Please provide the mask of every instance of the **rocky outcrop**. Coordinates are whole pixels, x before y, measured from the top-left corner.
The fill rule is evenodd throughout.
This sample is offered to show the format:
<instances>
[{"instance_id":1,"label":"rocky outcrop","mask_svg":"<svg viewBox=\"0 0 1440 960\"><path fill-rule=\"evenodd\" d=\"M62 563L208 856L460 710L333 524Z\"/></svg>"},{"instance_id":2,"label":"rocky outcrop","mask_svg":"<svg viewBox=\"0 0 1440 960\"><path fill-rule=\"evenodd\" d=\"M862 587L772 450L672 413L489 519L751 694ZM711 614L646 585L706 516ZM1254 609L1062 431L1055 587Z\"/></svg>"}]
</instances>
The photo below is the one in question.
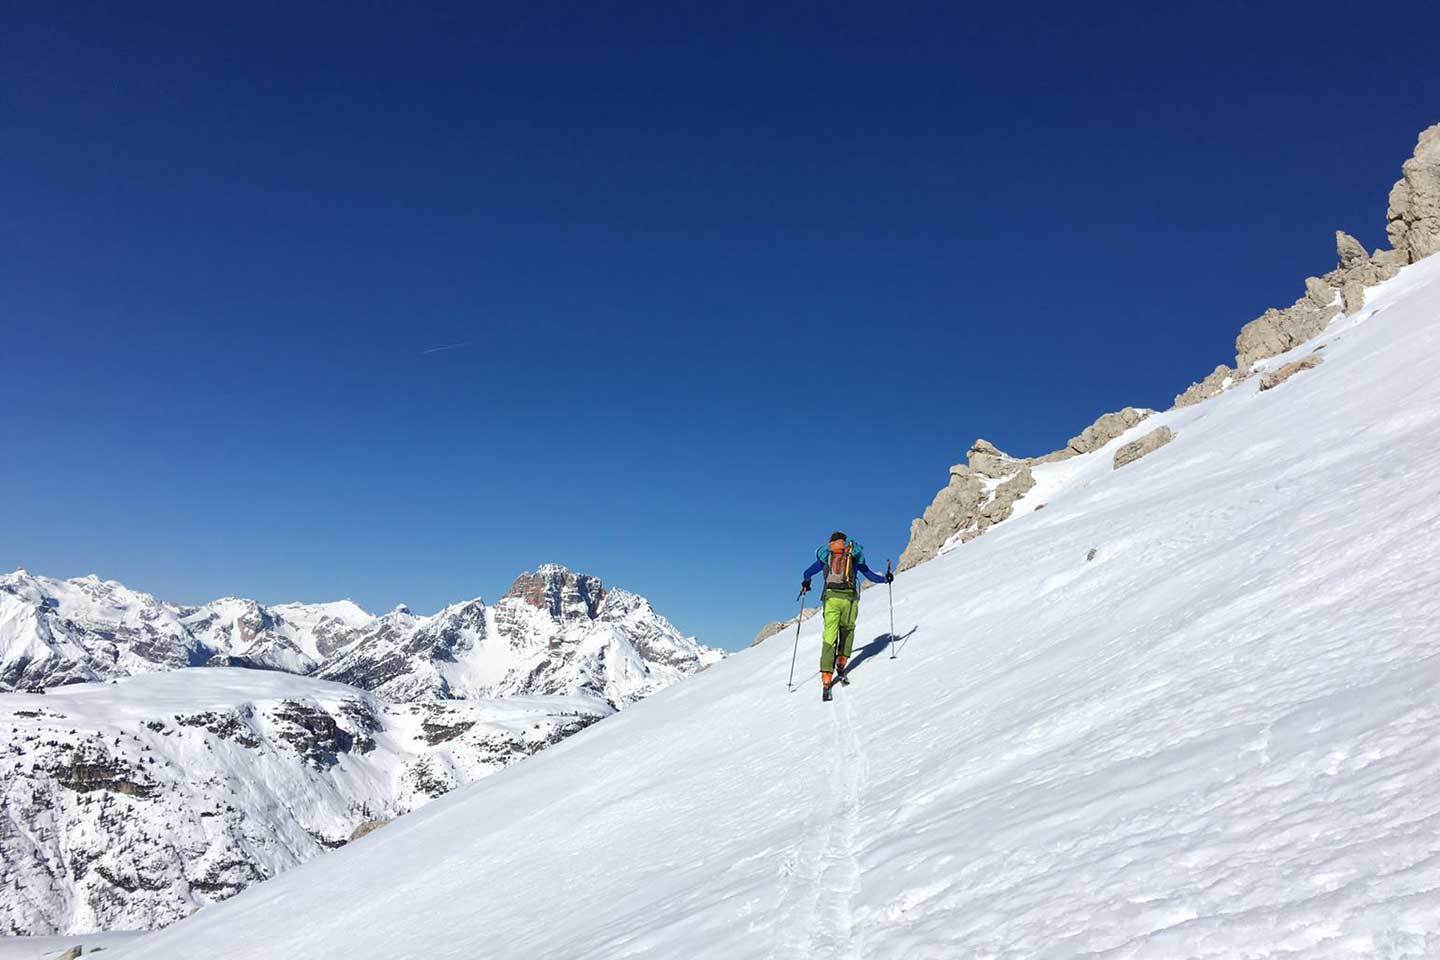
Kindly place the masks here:
<instances>
[{"instance_id":1,"label":"rocky outcrop","mask_svg":"<svg viewBox=\"0 0 1440 960\"><path fill-rule=\"evenodd\" d=\"M790 619L786 621L771 622L762 627L752 642L752 646L756 646L765 640L795 625L799 621L807 620L819 611L820 607L807 607L799 617Z\"/></svg>"},{"instance_id":2,"label":"rocky outcrop","mask_svg":"<svg viewBox=\"0 0 1440 960\"><path fill-rule=\"evenodd\" d=\"M1269 310L1243 328L1236 340L1237 368L1247 374L1256 362L1287 351L1321 333L1338 313L1352 314L1363 308L1366 288L1393 277L1401 267L1440 251L1440 123L1421 132L1415 154L1402 166L1402 177L1391 190L1387 212L1387 234L1393 249L1376 251L1369 256L1358 239L1342 231L1336 231L1338 267L1323 277L1306 279L1306 295L1289 308Z\"/></svg>"},{"instance_id":3,"label":"rocky outcrop","mask_svg":"<svg viewBox=\"0 0 1440 960\"><path fill-rule=\"evenodd\" d=\"M1340 305L1336 303L1321 307L1308 293L1292 306L1283 310L1271 308L1260 317L1243 326L1236 340L1237 369L1248 373L1256 362L1289 350L1320 334L1340 312Z\"/></svg>"},{"instance_id":4,"label":"rocky outcrop","mask_svg":"<svg viewBox=\"0 0 1440 960\"><path fill-rule=\"evenodd\" d=\"M1259 387L1260 391L1267 391L1283 383L1297 373L1315 368L1323 362L1323 358L1318 354L1312 354L1304 358L1284 365L1274 371L1267 373L1262 377Z\"/></svg>"},{"instance_id":5,"label":"rocky outcrop","mask_svg":"<svg viewBox=\"0 0 1440 960\"><path fill-rule=\"evenodd\" d=\"M1381 282L1390 279L1398 273L1401 268L1407 265L1407 257L1404 253L1394 250L1377 250L1370 260L1371 264L1375 271L1376 282Z\"/></svg>"},{"instance_id":6,"label":"rocky outcrop","mask_svg":"<svg viewBox=\"0 0 1440 960\"><path fill-rule=\"evenodd\" d=\"M910 541L898 561L897 570L902 571L934 557L947 542L956 537L966 542L1012 514L1014 502L1035 485L1029 469L1031 461L1011 457L986 440L977 439L968 452L967 463L951 467L949 484L939 491L921 517L912 521Z\"/></svg>"},{"instance_id":7,"label":"rocky outcrop","mask_svg":"<svg viewBox=\"0 0 1440 960\"><path fill-rule=\"evenodd\" d=\"M1343 231L1336 230L1336 238L1337 254L1339 258L1341 270L1348 271L1358 268L1362 268L1369 263L1369 257L1364 247L1357 239Z\"/></svg>"},{"instance_id":8,"label":"rocky outcrop","mask_svg":"<svg viewBox=\"0 0 1440 960\"><path fill-rule=\"evenodd\" d=\"M998 479L1012 474L1016 469L1016 460L1000 450L993 444L983 438L975 440L967 456L967 467L970 472L989 479Z\"/></svg>"},{"instance_id":9,"label":"rocky outcrop","mask_svg":"<svg viewBox=\"0 0 1440 960\"><path fill-rule=\"evenodd\" d=\"M1125 407L1119 411L1104 414L1077 436L1070 439L1066 449L1075 454L1084 454L1099 449L1132 427L1138 424L1156 411L1142 408Z\"/></svg>"},{"instance_id":10,"label":"rocky outcrop","mask_svg":"<svg viewBox=\"0 0 1440 960\"><path fill-rule=\"evenodd\" d=\"M991 498L981 509L977 524L976 535L982 534L991 526L1007 519L1012 515L1015 503L1033 488L1036 482L1029 466L1022 466L1017 473L997 486Z\"/></svg>"},{"instance_id":11,"label":"rocky outcrop","mask_svg":"<svg viewBox=\"0 0 1440 960\"><path fill-rule=\"evenodd\" d=\"M1149 454L1171 442L1175 436L1174 432L1168 427L1163 426L1151 431L1140 438L1124 445L1115 453L1113 469L1118 469Z\"/></svg>"},{"instance_id":12,"label":"rocky outcrop","mask_svg":"<svg viewBox=\"0 0 1440 960\"><path fill-rule=\"evenodd\" d=\"M1184 391L1175 397L1173 408L1184 408L1219 394L1241 379L1237 371L1223 364L1216 367L1214 371L1199 382L1193 383Z\"/></svg>"},{"instance_id":13,"label":"rocky outcrop","mask_svg":"<svg viewBox=\"0 0 1440 960\"><path fill-rule=\"evenodd\" d=\"M1391 190L1387 213L1387 234L1393 249L1403 255L1409 264L1440 251L1440 124L1436 124L1421 133L1413 156L1402 166L1402 177Z\"/></svg>"},{"instance_id":14,"label":"rocky outcrop","mask_svg":"<svg viewBox=\"0 0 1440 960\"><path fill-rule=\"evenodd\" d=\"M364 821L354 828L349 838L349 842L353 842L364 837L389 823L390 819L373 819Z\"/></svg>"},{"instance_id":15,"label":"rocky outcrop","mask_svg":"<svg viewBox=\"0 0 1440 960\"><path fill-rule=\"evenodd\" d=\"M1421 133L1415 155L1403 165L1403 176L1391 192L1387 216L1389 237L1394 248L1369 254L1359 240L1345 231L1335 231L1337 266L1326 274L1306 278L1304 294L1289 307L1269 309L1241 329L1235 341L1236 366L1221 365L1174 397L1174 408L1187 407L1210 399L1249 377L1257 363L1293 349L1323 332L1340 313L1353 314L1364 308L1366 289L1391 278L1409 263L1440 250L1440 127L1439 123ZM987 441L977 440L969 452L968 463L951 467L949 480L918 519L912 521L909 543L897 567L903 571L937 555L947 543L971 539L1012 514L1014 502L1035 484L1029 468L1095 452L1146 419L1153 411L1129 407L1100 417L1059 451L1023 460L1010 457ZM1113 465L1118 468L1168 443L1175 434L1162 426L1117 451ZM1318 363L1318 358L1288 365L1266 376L1262 390Z\"/></svg>"}]
</instances>

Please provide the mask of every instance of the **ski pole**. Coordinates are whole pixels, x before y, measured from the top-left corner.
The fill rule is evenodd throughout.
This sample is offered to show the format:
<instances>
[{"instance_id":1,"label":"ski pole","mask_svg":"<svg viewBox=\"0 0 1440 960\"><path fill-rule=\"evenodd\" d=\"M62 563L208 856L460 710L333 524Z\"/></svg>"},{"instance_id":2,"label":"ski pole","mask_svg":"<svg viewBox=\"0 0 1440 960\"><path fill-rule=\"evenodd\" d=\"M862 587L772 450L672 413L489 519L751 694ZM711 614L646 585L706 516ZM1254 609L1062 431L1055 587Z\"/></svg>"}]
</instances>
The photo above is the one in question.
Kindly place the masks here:
<instances>
[{"instance_id":1,"label":"ski pole","mask_svg":"<svg viewBox=\"0 0 1440 960\"><path fill-rule=\"evenodd\" d=\"M805 592L803 589L798 597L800 604L800 609L797 615L797 627L789 679L787 682L787 690L793 692L793 677L798 650L798 643L801 626L803 622L803 614L805 606Z\"/></svg>"},{"instance_id":2,"label":"ski pole","mask_svg":"<svg viewBox=\"0 0 1440 960\"><path fill-rule=\"evenodd\" d=\"M897 639L895 635L893 615L893 577L891 569L891 562L887 558L887 589L889 596L890 618L890 642L892 650L891 659L898 658Z\"/></svg>"}]
</instances>

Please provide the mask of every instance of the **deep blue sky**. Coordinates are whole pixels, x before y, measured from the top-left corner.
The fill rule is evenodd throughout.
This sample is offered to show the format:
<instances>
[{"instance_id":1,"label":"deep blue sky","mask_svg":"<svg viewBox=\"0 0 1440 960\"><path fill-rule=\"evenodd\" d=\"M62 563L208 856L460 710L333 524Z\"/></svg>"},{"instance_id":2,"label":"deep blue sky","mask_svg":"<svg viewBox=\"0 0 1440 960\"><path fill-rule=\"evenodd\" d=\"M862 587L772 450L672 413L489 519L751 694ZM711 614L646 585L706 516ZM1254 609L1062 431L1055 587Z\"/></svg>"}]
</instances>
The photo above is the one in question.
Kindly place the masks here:
<instances>
[{"instance_id":1,"label":"deep blue sky","mask_svg":"<svg viewBox=\"0 0 1440 960\"><path fill-rule=\"evenodd\" d=\"M1159 406L1232 353L1237 328L1332 265L1335 227L1380 245L1386 194L1422 127L1440 120L1435 58L1396 40L1440 36L1436 6L1209 2L1164 5L1030 4L716 5L470 4L425 14L400 4L7 5L0 48L0 564L63 577L94 572L181 602L237 593L269 601L350 597L379 612L402 600L423 613L460 598L499 595L518 571L554 559L647 595L684 630L733 648L791 609L800 570L832 527L850 531L882 565L976 435L1020 455L1050 451L1102 412L1128 404Z\"/></svg>"}]
</instances>

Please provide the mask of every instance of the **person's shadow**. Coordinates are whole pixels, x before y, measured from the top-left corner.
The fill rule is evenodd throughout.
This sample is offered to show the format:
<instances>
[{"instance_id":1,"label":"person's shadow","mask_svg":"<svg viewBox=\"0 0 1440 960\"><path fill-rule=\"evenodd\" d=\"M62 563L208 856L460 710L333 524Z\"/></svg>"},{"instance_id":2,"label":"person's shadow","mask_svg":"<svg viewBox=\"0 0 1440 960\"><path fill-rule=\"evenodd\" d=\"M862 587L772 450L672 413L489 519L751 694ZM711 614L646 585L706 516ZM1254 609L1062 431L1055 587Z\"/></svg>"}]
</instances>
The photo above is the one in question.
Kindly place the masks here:
<instances>
[{"instance_id":1,"label":"person's shadow","mask_svg":"<svg viewBox=\"0 0 1440 960\"><path fill-rule=\"evenodd\" d=\"M848 662L846 670L847 674L852 674L866 661L880 654L890 647L892 643L897 644L902 644L918 630L918 624L907 633L898 637L888 633L875 638L854 654Z\"/></svg>"}]
</instances>

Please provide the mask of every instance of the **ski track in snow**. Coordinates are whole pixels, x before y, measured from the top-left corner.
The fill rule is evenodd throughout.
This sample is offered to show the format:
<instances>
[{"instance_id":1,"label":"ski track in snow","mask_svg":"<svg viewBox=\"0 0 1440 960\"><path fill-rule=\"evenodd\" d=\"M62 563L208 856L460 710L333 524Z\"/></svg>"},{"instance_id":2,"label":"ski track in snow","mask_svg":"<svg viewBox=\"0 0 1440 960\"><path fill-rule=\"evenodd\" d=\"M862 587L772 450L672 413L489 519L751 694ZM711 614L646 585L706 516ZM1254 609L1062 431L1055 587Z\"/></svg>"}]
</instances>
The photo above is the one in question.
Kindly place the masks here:
<instances>
[{"instance_id":1,"label":"ski track in snow","mask_svg":"<svg viewBox=\"0 0 1440 960\"><path fill-rule=\"evenodd\" d=\"M817 799L812 814L807 820L801 846L785 862L781 871L789 880L777 910L778 916L794 919L794 927L770 956L775 959L805 957L847 960L861 956L852 916L853 901L860 888L861 868L856 852L864 785L868 772L868 763L850 702L853 688L836 688L833 747L815 759L817 763L830 765L826 795Z\"/></svg>"},{"instance_id":2,"label":"ski track in snow","mask_svg":"<svg viewBox=\"0 0 1440 960\"><path fill-rule=\"evenodd\" d=\"M1035 468L1046 503L896 580L894 624L906 641L896 661L877 649L828 705L812 683L786 695L792 634L765 641L503 773L433 802L375 834L105 955L116 960L242 960L303 955L311 960L681 957L694 960L824 957L871 960L1316 960L1440 958L1440 367L1440 255L1367 292L1367 308L1267 366L1273 368L1325 344L1325 364L1261 394L1256 376L1195 407L1159 413L1096 453ZM1176 430L1174 442L1116 472L1114 448L1162 424ZM867 591L856 632L862 649L889 632L886 596ZM802 658L815 662L820 623L801 626Z\"/></svg>"}]
</instances>

